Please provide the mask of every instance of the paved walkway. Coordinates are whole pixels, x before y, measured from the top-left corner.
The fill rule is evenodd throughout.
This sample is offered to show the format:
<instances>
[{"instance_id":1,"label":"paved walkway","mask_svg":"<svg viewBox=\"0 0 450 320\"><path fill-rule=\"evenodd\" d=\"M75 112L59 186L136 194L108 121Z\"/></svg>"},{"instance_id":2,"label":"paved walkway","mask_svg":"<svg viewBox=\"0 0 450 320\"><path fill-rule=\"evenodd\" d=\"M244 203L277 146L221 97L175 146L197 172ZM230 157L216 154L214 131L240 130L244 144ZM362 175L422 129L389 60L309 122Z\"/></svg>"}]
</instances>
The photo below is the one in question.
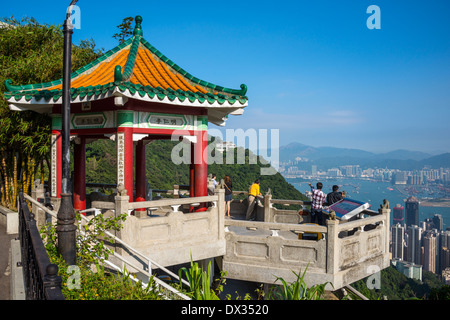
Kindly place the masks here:
<instances>
[{"instance_id":1,"label":"paved walkway","mask_svg":"<svg viewBox=\"0 0 450 320\"><path fill-rule=\"evenodd\" d=\"M10 280L11 276L10 255L10 250L11 240L17 237L17 235L8 235L6 232L6 226L0 223L0 300L10 300Z\"/></svg>"}]
</instances>

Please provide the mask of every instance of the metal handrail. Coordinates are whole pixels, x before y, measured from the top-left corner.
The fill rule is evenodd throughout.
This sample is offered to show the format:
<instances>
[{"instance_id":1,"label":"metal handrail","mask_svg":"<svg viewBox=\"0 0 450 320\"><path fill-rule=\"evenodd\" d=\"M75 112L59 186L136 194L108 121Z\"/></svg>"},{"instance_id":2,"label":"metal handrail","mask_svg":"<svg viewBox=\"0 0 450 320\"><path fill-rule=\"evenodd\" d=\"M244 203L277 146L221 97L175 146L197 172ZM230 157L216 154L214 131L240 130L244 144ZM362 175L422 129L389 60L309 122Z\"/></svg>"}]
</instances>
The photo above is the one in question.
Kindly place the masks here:
<instances>
[{"instance_id":1,"label":"metal handrail","mask_svg":"<svg viewBox=\"0 0 450 320\"><path fill-rule=\"evenodd\" d=\"M22 191L20 192L18 204L19 224L19 236L21 248L24 281L26 285L26 300L40 300L44 299L51 300L65 300L61 290L61 277L57 276L58 271L58 267L51 263L50 259L46 250L35 221L34 216L30 211L24 199Z\"/></svg>"},{"instance_id":2,"label":"metal handrail","mask_svg":"<svg viewBox=\"0 0 450 320\"><path fill-rule=\"evenodd\" d=\"M175 278L179 277L166 268L162 266L145 255L132 247L111 233L105 230L105 234L109 236L116 241L137 255L144 259L144 261L149 261L148 266L149 272L147 273L143 270L138 270L141 272L149 276L151 272L151 265L154 265L168 274ZM28 195L23 193L25 199L31 202L47 213L51 215L52 217L57 218L57 213L44 206L40 203ZM164 282L157 278L155 278L155 283L156 282L184 299L188 300L190 298L180 292ZM118 257L121 260L129 265L134 268L139 269L138 267L134 266L128 261L118 254L114 252L114 256ZM85 216L81 214L81 218L87 222L90 220ZM182 283L188 286L190 285L185 279L181 279ZM83 232L80 228L79 231Z\"/></svg>"}]
</instances>

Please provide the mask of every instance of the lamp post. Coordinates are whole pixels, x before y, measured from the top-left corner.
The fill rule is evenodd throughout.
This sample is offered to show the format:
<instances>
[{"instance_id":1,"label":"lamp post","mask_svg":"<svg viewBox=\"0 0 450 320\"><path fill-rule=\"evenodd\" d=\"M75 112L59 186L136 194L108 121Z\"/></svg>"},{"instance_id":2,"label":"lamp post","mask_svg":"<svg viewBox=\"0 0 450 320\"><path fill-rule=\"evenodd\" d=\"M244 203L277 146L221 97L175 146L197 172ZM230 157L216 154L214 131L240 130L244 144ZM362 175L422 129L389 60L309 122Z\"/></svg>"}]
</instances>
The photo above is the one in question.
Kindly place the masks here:
<instances>
[{"instance_id":1,"label":"lamp post","mask_svg":"<svg viewBox=\"0 0 450 320\"><path fill-rule=\"evenodd\" d=\"M71 14L73 7L78 0L73 0L67 10L66 17L63 28L64 40L63 69L62 120L62 184L61 201L57 216L58 251L61 255L68 265L76 265L76 236L75 213L72 202L72 195L69 191L70 173L70 105L71 93L70 95L71 80L70 76L71 72L71 53L73 26L71 18Z\"/></svg>"}]
</instances>

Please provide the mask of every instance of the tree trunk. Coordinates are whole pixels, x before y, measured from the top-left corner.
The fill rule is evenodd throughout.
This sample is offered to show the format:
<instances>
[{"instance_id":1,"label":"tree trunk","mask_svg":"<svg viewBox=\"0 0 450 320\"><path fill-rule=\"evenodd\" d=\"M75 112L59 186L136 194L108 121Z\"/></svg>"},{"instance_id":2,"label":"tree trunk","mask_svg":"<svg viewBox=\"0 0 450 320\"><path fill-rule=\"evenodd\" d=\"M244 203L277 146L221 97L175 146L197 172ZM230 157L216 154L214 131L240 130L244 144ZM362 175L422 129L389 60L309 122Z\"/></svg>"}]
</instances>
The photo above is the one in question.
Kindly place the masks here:
<instances>
[{"instance_id":1,"label":"tree trunk","mask_svg":"<svg viewBox=\"0 0 450 320\"><path fill-rule=\"evenodd\" d=\"M1 161L2 167L4 174L4 182L5 202L5 206L8 207L9 207L10 203L11 190L10 189L10 178L8 175L8 170L5 157L5 153L3 151L2 153L2 157Z\"/></svg>"}]
</instances>

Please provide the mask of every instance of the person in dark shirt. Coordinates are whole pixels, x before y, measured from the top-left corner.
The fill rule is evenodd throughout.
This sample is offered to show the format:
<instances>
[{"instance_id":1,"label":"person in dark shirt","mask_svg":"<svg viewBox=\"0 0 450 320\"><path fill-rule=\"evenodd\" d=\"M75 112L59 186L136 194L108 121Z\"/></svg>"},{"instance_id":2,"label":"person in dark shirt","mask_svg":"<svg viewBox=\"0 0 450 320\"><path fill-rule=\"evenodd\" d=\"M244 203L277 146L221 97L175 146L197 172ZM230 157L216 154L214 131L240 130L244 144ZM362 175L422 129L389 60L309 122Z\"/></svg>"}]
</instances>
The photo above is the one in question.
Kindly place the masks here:
<instances>
[{"instance_id":1,"label":"person in dark shirt","mask_svg":"<svg viewBox=\"0 0 450 320\"><path fill-rule=\"evenodd\" d=\"M225 215L226 217L230 217L231 208L232 194L232 183L230 178L228 175L224 177L225 193Z\"/></svg>"},{"instance_id":2,"label":"person in dark shirt","mask_svg":"<svg viewBox=\"0 0 450 320\"><path fill-rule=\"evenodd\" d=\"M333 185L332 189L333 191L329 193L328 194L326 198L327 205L329 206L343 199L342 192L339 192L339 186L335 185Z\"/></svg>"}]
</instances>

